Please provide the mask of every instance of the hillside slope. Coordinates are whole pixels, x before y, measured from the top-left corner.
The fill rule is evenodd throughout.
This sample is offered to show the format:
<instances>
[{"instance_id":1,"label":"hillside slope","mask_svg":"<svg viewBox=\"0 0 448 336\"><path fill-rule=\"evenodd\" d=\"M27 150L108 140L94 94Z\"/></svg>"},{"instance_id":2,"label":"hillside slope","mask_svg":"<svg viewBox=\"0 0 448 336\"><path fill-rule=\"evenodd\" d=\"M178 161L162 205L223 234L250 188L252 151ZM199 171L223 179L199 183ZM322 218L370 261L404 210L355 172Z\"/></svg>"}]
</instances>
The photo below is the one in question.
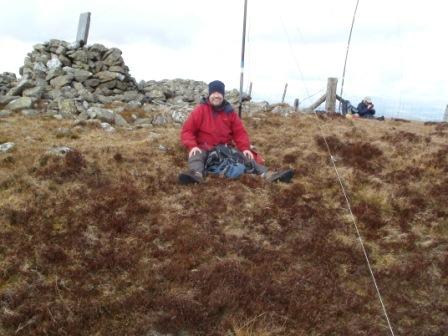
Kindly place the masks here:
<instances>
[{"instance_id":1,"label":"hillside slope","mask_svg":"<svg viewBox=\"0 0 448 336\"><path fill-rule=\"evenodd\" d=\"M112 133L104 132L97 123L60 121L47 117L25 118L18 115L0 119L0 143L15 142L16 148L0 156L0 335L389 335L388 329L339 185L322 138L325 134L347 191L396 335L446 335L448 306L448 125L394 121L348 120L335 116L298 115L284 118L270 113L244 120L254 143L272 168L291 167L297 172L292 184L268 184L253 176L245 176L236 182L212 177L203 185L183 186L177 185L177 174L186 167L186 153L179 144L179 128L167 125L149 129L119 129ZM47 153L53 146L67 146L74 150L60 156Z\"/></svg>"}]
</instances>

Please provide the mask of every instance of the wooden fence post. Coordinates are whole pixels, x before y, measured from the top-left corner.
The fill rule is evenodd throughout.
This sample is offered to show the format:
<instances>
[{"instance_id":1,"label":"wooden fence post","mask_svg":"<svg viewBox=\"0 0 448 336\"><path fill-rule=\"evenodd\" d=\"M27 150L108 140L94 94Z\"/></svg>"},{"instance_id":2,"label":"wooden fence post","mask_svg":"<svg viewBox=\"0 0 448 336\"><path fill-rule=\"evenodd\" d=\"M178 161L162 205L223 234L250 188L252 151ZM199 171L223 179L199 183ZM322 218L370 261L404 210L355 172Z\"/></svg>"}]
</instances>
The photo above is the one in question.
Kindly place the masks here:
<instances>
[{"instance_id":1,"label":"wooden fence post","mask_svg":"<svg viewBox=\"0 0 448 336\"><path fill-rule=\"evenodd\" d=\"M285 98L287 90L288 84L287 82L285 85L283 94L282 99L282 103L284 103Z\"/></svg>"},{"instance_id":2,"label":"wooden fence post","mask_svg":"<svg viewBox=\"0 0 448 336\"><path fill-rule=\"evenodd\" d=\"M326 112L335 112L336 110L336 99L337 83L338 79L336 78L328 78L327 86L326 101L325 108Z\"/></svg>"}]
</instances>

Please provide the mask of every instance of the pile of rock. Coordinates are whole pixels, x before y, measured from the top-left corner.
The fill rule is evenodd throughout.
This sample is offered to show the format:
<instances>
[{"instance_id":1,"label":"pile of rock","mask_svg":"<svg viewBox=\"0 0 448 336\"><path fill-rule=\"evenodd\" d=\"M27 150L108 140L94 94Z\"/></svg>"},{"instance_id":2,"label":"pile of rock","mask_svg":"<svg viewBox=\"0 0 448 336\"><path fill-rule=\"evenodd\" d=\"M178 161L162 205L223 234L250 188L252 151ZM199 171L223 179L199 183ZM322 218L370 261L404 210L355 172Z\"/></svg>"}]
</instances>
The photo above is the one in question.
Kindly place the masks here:
<instances>
[{"instance_id":1,"label":"pile of rock","mask_svg":"<svg viewBox=\"0 0 448 336\"><path fill-rule=\"evenodd\" d=\"M123 60L122 51L116 48L107 48L100 44L84 46L59 40L51 40L45 43L35 45L25 59L24 64L19 71L21 77L18 81L14 73L3 73L0 77L0 116L6 116L18 112L28 116L44 113L58 117L73 118L80 120L95 119L114 124L125 125L130 122L139 125L157 125L174 122L181 123L185 120L191 110L207 93L208 86L205 82L191 80L179 79L156 81L142 81L137 84ZM226 98L237 107L240 93L236 90L226 92ZM249 114L267 110L268 105L250 104ZM121 116L127 113L126 120Z\"/></svg>"},{"instance_id":2,"label":"pile of rock","mask_svg":"<svg viewBox=\"0 0 448 336\"><path fill-rule=\"evenodd\" d=\"M126 92L132 90L137 90L137 85L134 79L130 76L128 67L124 63L121 50L114 48L108 49L102 45L96 44L87 47L83 47L60 40L50 40L49 42L35 45L32 52L28 53L23 66L18 70L23 79L6 94L13 96L25 96L38 99L79 98L88 102L109 101L106 97L122 95Z\"/></svg>"},{"instance_id":3,"label":"pile of rock","mask_svg":"<svg viewBox=\"0 0 448 336\"><path fill-rule=\"evenodd\" d=\"M129 69L124 63L121 50L114 48L109 49L100 44L81 47L77 44L70 44L64 41L56 40L51 40L45 43L35 45L25 59L24 65L20 68L19 72L22 77L18 81L15 74L5 73L0 76L0 108L4 108L0 114L5 115L20 111L28 115L40 113L59 115L64 117L84 115L93 107L101 108L105 105L119 102L123 103L119 109L123 110L123 104L130 108L138 108L146 104L165 105L175 114L174 120L182 121L193 105L198 102L207 89L207 85L203 82L177 79L172 80L140 82L137 86L135 79L130 76Z\"/></svg>"},{"instance_id":4,"label":"pile of rock","mask_svg":"<svg viewBox=\"0 0 448 336\"><path fill-rule=\"evenodd\" d=\"M3 72L5 73L0 74L0 96L5 94L10 91L10 89L16 85L17 81L16 75L13 73L7 72Z\"/></svg>"}]
</instances>

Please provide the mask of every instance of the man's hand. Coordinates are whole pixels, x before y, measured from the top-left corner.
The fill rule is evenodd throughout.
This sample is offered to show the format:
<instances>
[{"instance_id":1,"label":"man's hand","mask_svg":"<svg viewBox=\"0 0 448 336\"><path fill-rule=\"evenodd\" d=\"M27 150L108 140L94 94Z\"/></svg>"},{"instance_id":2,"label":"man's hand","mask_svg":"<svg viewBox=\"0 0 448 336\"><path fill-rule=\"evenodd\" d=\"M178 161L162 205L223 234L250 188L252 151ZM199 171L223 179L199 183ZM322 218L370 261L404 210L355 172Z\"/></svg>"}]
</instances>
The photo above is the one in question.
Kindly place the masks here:
<instances>
[{"instance_id":1,"label":"man's hand","mask_svg":"<svg viewBox=\"0 0 448 336\"><path fill-rule=\"evenodd\" d=\"M253 153L249 150L244 150L243 153L246 157L247 158L251 160L255 160L254 159Z\"/></svg>"},{"instance_id":2,"label":"man's hand","mask_svg":"<svg viewBox=\"0 0 448 336\"><path fill-rule=\"evenodd\" d=\"M190 151L188 157L190 158L194 155L198 154L202 152L200 148L198 147L193 147Z\"/></svg>"}]
</instances>

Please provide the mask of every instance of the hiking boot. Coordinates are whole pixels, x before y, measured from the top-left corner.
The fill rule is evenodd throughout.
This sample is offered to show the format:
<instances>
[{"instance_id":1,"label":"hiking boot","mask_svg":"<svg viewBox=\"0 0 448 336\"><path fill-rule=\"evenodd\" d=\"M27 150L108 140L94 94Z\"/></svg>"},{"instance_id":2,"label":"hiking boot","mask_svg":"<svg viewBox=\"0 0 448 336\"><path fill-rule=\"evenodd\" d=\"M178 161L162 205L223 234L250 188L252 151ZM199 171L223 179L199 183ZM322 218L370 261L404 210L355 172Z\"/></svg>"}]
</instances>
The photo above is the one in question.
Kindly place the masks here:
<instances>
[{"instance_id":1,"label":"hiking boot","mask_svg":"<svg viewBox=\"0 0 448 336\"><path fill-rule=\"evenodd\" d=\"M288 183L292 179L294 175L294 171L290 169L289 169L279 172L269 172L271 171L266 172L263 176L268 182L279 182L277 181Z\"/></svg>"},{"instance_id":2,"label":"hiking boot","mask_svg":"<svg viewBox=\"0 0 448 336\"><path fill-rule=\"evenodd\" d=\"M188 172L184 172L180 174L179 175L179 180L180 184L186 185L187 184L202 183L204 182L204 178L202 173L200 172L190 171Z\"/></svg>"}]
</instances>

